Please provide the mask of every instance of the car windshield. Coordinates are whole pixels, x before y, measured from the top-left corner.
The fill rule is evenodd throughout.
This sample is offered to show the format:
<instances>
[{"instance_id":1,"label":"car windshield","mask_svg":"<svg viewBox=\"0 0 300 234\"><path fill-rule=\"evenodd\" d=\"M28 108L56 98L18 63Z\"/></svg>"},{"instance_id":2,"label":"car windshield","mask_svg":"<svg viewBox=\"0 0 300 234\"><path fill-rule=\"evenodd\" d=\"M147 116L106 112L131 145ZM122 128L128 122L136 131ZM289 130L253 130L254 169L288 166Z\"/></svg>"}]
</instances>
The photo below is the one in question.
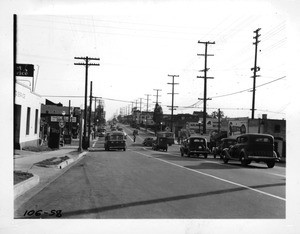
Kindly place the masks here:
<instances>
[{"instance_id":1,"label":"car windshield","mask_svg":"<svg viewBox=\"0 0 300 234\"><path fill-rule=\"evenodd\" d=\"M123 135L111 135L110 138L110 140L123 140Z\"/></svg>"}]
</instances>

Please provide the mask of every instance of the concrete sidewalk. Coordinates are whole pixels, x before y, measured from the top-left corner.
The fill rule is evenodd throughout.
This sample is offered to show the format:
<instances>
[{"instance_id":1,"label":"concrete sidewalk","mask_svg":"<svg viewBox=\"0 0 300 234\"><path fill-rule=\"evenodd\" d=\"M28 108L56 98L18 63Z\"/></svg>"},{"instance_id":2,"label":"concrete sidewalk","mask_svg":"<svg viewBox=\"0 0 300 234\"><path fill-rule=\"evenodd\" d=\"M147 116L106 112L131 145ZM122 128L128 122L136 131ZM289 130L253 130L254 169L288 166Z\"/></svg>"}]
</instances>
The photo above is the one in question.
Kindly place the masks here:
<instances>
[{"instance_id":1,"label":"concrete sidewalk","mask_svg":"<svg viewBox=\"0 0 300 234\"><path fill-rule=\"evenodd\" d=\"M74 145L66 145L57 150L50 151L36 152L21 150L14 150L14 171L19 171L32 173L35 177L21 183L14 185L15 195L15 205L14 210L18 209L21 205L27 201L63 174L71 167L70 165L74 162L78 160L88 152L86 151L78 152L78 146ZM53 167L42 167L34 165L35 163L43 161L43 160L55 157L60 158L58 157L69 156L68 162L63 163L62 169L57 168Z\"/></svg>"}]
</instances>

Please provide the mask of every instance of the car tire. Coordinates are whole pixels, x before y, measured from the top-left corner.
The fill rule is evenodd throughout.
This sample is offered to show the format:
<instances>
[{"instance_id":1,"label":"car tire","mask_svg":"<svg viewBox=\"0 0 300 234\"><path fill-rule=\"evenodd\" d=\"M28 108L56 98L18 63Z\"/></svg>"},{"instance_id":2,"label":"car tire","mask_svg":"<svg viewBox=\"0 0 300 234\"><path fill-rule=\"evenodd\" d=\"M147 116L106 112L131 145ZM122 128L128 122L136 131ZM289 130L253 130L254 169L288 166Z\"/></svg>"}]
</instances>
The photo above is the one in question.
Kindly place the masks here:
<instances>
[{"instance_id":1,"label":"car tire","mask_svg":"<svg viewBox=\"0 0 300 234\"><path fill-rule=\"evenodd\" d=\"M184 155L183 151L181 150L180 149L181 155L182 158Z\"/></svg>"},{"instance_id":2,"label":"car tire","mask_svg":"<svg viewBox=\"0 0 300 234\"><path fill-rule=\"evenodd\" d=\"M271 161L266 163L268 167L269 168L273 168L275 165L275 161Z\"/></svg>"},{"instance_id":3,"label":"car tire","mask_svg":"<svg viewBox=\"0 0 300 234\"><path fill-rule=\"evenodd\" d=\"M204 158L207 159L208 155L206 154L204 154Z\"/></svg>"},{"instance_id":4,"label":"car tire","mask_svg":"<svg viewBox=\"0 0 300 234\"><path fill-rule=\"evenodd\" d=\"M250 163L246 161L248 160L246 160L244 155L242 155L240 159L242 167L243 166L244 167L248 165Z\"/></svg>"}]
</instances>

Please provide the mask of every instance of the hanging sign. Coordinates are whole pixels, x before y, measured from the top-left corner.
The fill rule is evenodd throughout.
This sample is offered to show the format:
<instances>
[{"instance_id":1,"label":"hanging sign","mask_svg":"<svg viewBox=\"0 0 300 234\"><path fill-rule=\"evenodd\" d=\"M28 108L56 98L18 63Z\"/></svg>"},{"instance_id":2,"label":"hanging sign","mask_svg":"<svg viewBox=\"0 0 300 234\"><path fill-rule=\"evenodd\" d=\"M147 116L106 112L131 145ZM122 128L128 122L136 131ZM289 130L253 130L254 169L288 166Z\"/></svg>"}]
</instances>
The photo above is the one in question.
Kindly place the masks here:
<instances>
[{"instance_id":1,"label":"hanging sign","mask_svg":"<svg viewBox=\"0 0 300 234\"><path fill-rule=\"evenodd\" d=\"M16 76L22 76L29 77L33 77L34 73L34 65L30 64L17 64L16 67Z\"/></svg>"}]
</instances>

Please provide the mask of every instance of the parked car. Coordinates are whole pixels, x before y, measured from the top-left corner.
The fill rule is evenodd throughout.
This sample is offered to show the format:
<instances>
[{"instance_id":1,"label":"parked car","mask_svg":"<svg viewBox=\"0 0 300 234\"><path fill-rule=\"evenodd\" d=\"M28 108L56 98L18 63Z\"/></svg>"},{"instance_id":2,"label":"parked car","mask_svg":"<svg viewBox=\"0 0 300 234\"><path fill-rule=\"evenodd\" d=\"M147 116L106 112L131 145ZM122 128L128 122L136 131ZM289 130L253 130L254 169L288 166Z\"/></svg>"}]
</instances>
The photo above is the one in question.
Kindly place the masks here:
<instances>
[{"instance_id":1,"label":"parked car","mask_svg":"<svg viewBox=\"0 0 300 234\"><path fill-rule=\"evenodd\" d=\"M105 150L108 151L111 149L123 149L125 152L126 148L126 142L125 137L123 132L116 131L112 131L112 132L106 134L104 146Z\"/></svg>"},{"instance_id":2,"label":"parked car","mask_svg":"<svg viewBox=\"0 0 300 234\"><path fill-rule=\"evenodd\" d=\"M167 151L168 149L168 139L165 137L158 137L153 141L152 148L154 150L163 150Z\"/></svg>"},{"instance_id":3,"label":"parked car","mask_svg":"<svg viewBox=\"0 0 300 234\"><path fill-rule=\"evenodd\" d=\"M185 154L189 157L192 155L200 156L200 154L204 155L205 158L208 158L207 157L210 152L210 151L207 145L207 141L205 138L201 137L189 137L182 142L180 149L181 154L182 158Z\"/></svg>"},{"instance_id":4,"label":"parked car","mask_svg":"<svg viewBox=\"0 0 300 234\"><path fill-rule=\"evenodd\" d=\"M272 135L266 134L243 134L237 138L237 143L231 147L223 149L223 159L224 163L228 163L229 160L236 160L241 162L242 166L245 166L249 164L253 161L258 162L263 162L267 164L268 168L272 168L275 166L275 162L279 160L274 150L274 139Z\"/></svg>"},{"instance_id":5,"label":"parked car","mask_svg":"<svg viewBox=\"0 0 300 234\"><path fill-rule=\"evenodd\" d=\"M155 138L145 138L142 144L146 146L152 146L154 139Z\"/></svg>"},{"instance_id":6,"label":"parked car","mask_svg":"<svg viewBox=\"0 0 300 234\"><path fill-rule=\"evenodd\" d=\"M217 155L220 155L220 158L223 158L223 154L222 154L224 149L227 148L228 148L232 145L236 144L236 139L230 138L223 138L217 146L213 148L212 152L214 156L215 159Z\"/></svg>"}]
</instances>

